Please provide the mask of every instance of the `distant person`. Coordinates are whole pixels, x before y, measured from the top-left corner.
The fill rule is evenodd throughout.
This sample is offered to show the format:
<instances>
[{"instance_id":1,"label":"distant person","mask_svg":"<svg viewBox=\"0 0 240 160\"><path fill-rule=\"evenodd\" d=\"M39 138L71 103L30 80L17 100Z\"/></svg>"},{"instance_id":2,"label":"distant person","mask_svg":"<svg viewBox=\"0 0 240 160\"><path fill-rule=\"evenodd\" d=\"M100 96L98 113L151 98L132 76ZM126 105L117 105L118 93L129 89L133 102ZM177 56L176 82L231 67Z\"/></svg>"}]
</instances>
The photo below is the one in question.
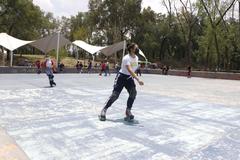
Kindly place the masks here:
<instances>
[{"instance_id":1,"label":"distant person","mask_svg":"<svg viewBox=\"0 0 240 160\"><path fill-rule=\"evenodd\" d=\"M103 75L101 74L106 72L106 63L102 61L101 66L100 74L98 75L102 76Z\"/></svg>"},{"instance_id":2,"label":"distant person","mask_svg":"<svg viewBox=\"0 0 240 160\"><path fill-rule=\"evenodd\" d=\"M169 69L170 69L168 65L166 66L165 75L169 75L168 74Z\"/></svg>"},{"instance_id":3,"label":"distant person","mask_svg":"<svg viewBox=\"0 0 240 160\"><path fill-rule=\"evenodd\" d=\"M98 67L98 63L95 63L94 68L97 69Z\"/></svg>"},{"instance_id":4,"label":"distant person","mask_svg":"<svg viewBox=\"0 0 240 160\"><path fill-rule=\"evenodd\" d=\"M137 75L137 76L141 76L141 64L138 64L138 67L136 71Z\"/></svg>"},{"instance_id":5,"label":"distant person","mask_svg":"<svg viewBox=\"0 0 240 160\"><path fill-rule=\"evenodd\" d=\"M50 85L51 87L56 86L56 83L54 81L54 77L53 73L55 70L55 68L53 60L51 60L51 58L47 56L45 61L44 64L45 71L47 76L48 76Z\"/></svg>"},{"instance_id":6,"label":"distant person","mask_svg":"<svg viewBox=\"0 0 240 160\"><path fill-rule=\"evenodd\" d=\"M82 62L78 61L76 65L76 68L78 73L82 73L82 70L83 66Z\"/></svg>"},{"instance_id":7,"label":"distant person","mask_svg":"<svg viewBox=\"0 0 240 160\"><path fill-rule=\"evenodd\" d=\"M105 75L106 77L108 73L109 77L110 75L110 64L107 60L106 64Z\"/></svg>"},{"instance_id":8,"label":"distant person","mask_svg":"<svg viewBox=\"0 0 240 160\"><path fill-rule=\"evenodd\" d=\"M102 121L106 121L106 114L107 110L118 98L123 88L126 88L129 94L129 97L127 101L127 105L126 110L125 112L126 116L123 120L132 122L134 118L134 116L131 112L132 106L136 97L137 93L135 84L134 79L136 79L140 86L145 84L136 76L135 72L138 66L138 58L136 54L140 53L139 52L138 46L134 43L133 43L129 45L128 44L127 49L129 53L123 57L121 69L117 75L115 80L113 92L103 108L98 118Z\"/></svg>"},{"instance_id":9,"label":"distant person","mask_svg":"<svg viewBox=\"0 0 240 160\"><path fill-rule=\"evenodd\" d=\"M92 71L92 63L90 59L88 62L88 68L87 66L88 73L91 73Z\"/></svg>"},{"instance_id":10,"label":"distant person","mask_svg":"<svg viewBox=\"0 0 240 160\"><path fill-rule=\"evenodd\" d=\"M65 66L63 62L61 64L60 62L59 69L60 67L60 72L62 72L63 71Z\"/></svg>"},{"instance_id":11,"label":"distant person","mask_svg":"<svg viewBox=\"0 0 240 160\"><path fill-rule=\"evenodd\" d=\"M37 60L35 63L35 64L37 68L37 73L40 74L41 72L41 64L40 60Z\"/></svg>"},{"instance_id":12,"label":"distant person","mask_svg":"<svg viewBox=\"0 0 240 160\"><path fill-rule=\"evenodd\" d=\"M80 73L82 73L83 66L82 62L80 62L79 67Z\"/></svg>"},{"instance_id":13,"label":"distant person","mask_svg":"<svg viewBox=\"0 0 240 160\"><path fill-rule=\"evenodd\" d=\"M166 71L167 67L166 69L166 65L165 64L162 68L162 75L165 75Z\"/></svg>"},{"instance_id":14,"label":"distant person","mask_svg":"<svg viewBox=\"0 0 240 160\"><path fill-rule=\"evenodd\" d=\"M29 66L29 62L28 59L25 59L24 62L24 66Z\"/></svg>"},{"instance_id":15,"label":"distant person","mask_svg":"<svg viewBox=\"0 0 240 160\"><path fill-rule=\"evenodd\" d=\"M120 65L117 63L116 62L115 67L116 73L118 73L120 69Z\"/></svg>"},{"instance_id":16,"label":"distant person","mask_svg":"<svg viewBox=\"0 0 240 160\"><path fill-rule=\"evenodd\" d=\"M192 67L189 65L187 68L188 72L187 73L187 77L190 78L191 78Z\"/></svg>"}]
</instances>

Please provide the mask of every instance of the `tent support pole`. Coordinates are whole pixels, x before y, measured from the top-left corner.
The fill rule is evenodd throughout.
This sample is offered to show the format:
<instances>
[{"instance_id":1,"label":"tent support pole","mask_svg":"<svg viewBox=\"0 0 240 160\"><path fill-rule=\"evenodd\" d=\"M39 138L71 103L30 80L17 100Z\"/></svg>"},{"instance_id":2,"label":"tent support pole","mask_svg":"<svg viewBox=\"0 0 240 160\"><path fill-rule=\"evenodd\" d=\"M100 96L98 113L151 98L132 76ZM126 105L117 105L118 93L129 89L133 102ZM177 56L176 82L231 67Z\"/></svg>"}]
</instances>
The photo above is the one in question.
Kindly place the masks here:
<instances>
[{"instance_id":1,"label":"tent support pole","mask_svg":"<svg viewBox=\"0 0 240 160\"><path fill-rule=\"evenodd\" d=\"M56 66L58 69L59 57L59 46L60 36L60 32L59 30L57 37L57 55L56 60L57 58L56 64L57 62Z\"/></svg>"},{"instance_id":2,"label":"tent support pole","mask_svg":"<svg viewBox=\"0 0 240 160\"><path fill-rule=\"evenodd\" d=\"M148 68L148 62L147 58L145 58L146 62L145 61L146 65L145 63L145 68Z\"/></svg>"},{"instance_id":3,"label":"tent support pole","mask_svg":"<svg viewBox=\"0 0 240 160\"><path fill-rule=\"evenodd\" d=\"M123 50L122 57L123 58L125 54L126 46L126 41L124 40Z\"/></svg>"},{"instance_id":4,"label":"tent support pole","mask_svg":"<svg viewBox=\"0 0 240 160\"><path fill-rule=\"evenodd\" d=\"M13 67L13 51L10 51L10 67Z\"/></svg>"},{"instance_id":5,"label":"tent support pole","mask_svg":"<svg viewBox=\"0 0 240 160\"><path fill-rule=\"evenodd\" d=\"M5 54L3 48L2 51L2 65L5 66Z\"/></svg>"}]
</instances>

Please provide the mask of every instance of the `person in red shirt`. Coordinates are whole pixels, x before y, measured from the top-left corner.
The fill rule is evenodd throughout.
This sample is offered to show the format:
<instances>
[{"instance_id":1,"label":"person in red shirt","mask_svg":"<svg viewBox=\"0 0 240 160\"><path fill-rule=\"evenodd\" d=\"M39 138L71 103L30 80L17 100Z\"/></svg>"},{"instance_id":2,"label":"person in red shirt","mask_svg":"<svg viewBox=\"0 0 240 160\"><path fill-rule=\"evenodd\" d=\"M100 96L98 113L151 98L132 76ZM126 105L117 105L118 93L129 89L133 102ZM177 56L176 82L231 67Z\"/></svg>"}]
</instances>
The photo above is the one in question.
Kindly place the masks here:
<instances>
[{"instance_id":1,"label":"person in red shirt","mask_svg":"<svg viewBox=\"0 0 240 160\"><path fill-rule=\"evenodd\" d=\"M102 73L106 71L106 62L105 64L102 60L100 73L99 75L102 76Z\"/></svg>"},{"instance_id":2,"label":"person in red shirt","mask_svg":"<svg viewBox=\"0 0 240 160\"><path fill-rule=\"evenodd\" d=\"M40 74L41 72L41 63L38 59L35 63L35 64L37 68L37 73Z\"/></svg>"}]
</instances>

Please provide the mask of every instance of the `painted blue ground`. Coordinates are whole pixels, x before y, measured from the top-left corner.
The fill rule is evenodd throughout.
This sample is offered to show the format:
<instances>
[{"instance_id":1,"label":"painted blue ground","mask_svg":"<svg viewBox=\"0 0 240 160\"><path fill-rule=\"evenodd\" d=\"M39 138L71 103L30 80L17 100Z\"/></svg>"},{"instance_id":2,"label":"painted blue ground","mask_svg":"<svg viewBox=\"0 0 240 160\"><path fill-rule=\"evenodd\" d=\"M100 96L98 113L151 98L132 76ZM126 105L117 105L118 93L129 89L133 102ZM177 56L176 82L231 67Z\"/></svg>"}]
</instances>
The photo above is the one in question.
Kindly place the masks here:
<instances>
[{"instance_id":1,"label":"painted blue ground","mask_svg":"<svg viewBox=\"0 0 240 160\"><path fill-rule=\"evenodd\" d=\"M14 75L0 75L0 125L5 128L32 160L93 160L97 159L112 160L145 160L149 159L156 160L240 160L240 81L232 81L208 79L167 76L153 75L144 75L142 78L146 85L143 87L138 86L138 94L133 111L139 124L129 124L123 121L125 106L126 108L127 92L123 91L119 99L108 112L108 121L104 122L99 122L97 116L111 92L114 79L114 75L110 77L100 77L97 75L80 75L76 74L70 75L56 75L57 88L48 88L48 83L47 78L44 74L38 75Z\"/></svg>"}]
</instances>

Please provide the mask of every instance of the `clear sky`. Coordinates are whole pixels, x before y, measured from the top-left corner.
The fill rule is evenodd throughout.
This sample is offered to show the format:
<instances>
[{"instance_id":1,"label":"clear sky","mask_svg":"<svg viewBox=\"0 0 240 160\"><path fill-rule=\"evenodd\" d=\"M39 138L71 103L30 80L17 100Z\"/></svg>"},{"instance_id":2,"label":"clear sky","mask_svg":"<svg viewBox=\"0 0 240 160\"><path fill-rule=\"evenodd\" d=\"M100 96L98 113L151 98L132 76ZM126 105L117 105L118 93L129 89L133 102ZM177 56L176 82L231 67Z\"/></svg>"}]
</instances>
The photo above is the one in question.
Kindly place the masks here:
<instances>
[{"instance_id":1,"label":"clear sky","mask_svg":"<svg viewBox=\"0 0 240 160\"><path fill-rule=\"evenodd\" d=\"M33 3L41 7L42 10L45 11L54 13L55 16L64 16L68 17L72 15L76 15L79 11L80 12L88 11L88 0L33 0ZM163 6L161 2L161 0L143 0L143 4L142 2L143 7L147 7L150 6L154 11L159 12L166 12L166 10Z\"/></svg>"}]
</instances>

